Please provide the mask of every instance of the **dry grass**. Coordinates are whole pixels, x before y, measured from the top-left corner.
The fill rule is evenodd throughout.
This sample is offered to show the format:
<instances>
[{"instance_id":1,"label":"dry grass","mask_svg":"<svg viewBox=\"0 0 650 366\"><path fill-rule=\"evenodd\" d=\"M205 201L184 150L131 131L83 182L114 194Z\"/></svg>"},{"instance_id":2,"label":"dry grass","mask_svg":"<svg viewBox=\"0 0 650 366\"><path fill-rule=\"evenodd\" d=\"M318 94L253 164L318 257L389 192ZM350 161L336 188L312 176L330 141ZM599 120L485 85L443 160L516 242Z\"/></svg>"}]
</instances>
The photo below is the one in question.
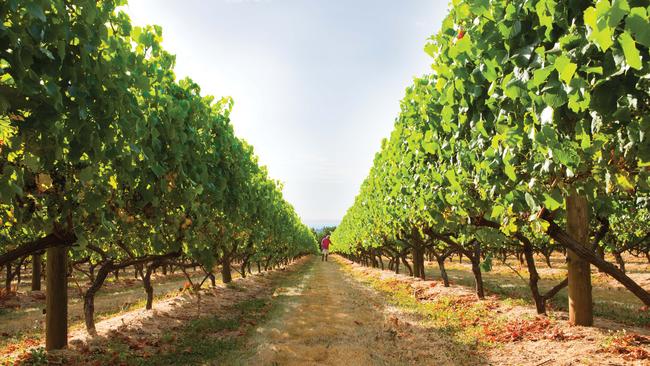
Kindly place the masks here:
<instances>
[{"instance_id":1,"label":"dry grass","mask_svg":"<svg viewBox=\"0 0 650 366\"><path fill-rule=\"evenodd\" d=\"M650 312L644 307L642 302L612 278L599 272L592 266L592 277L594 308L594 313L598 317L627 325L643 327L650 326ZM482 273L486 290L490 293L508 297L523 303L532 304L532 300L527 282L528 274L526 266L515 259L510 259L507 266L494 259L492 271ZM537 258L537 268L541 278L539 285L541 291L546 291L554 286L566 277L566 266L562 255L557 254L552 257L552 269L541 258ZM459 264L457 257L452 262L447 261L446 266L451 283L470 288L474 288L474 278L471 271L471 264L466 260ZM627 263L628 275L645 288L650 291L650 266L645 259L630 256L626 258ZM567 311L568 302L566 289L564 289L549 303L553 309ZM441 280L437 263L427 263L426 270L427 279Z\"/></svg>"},{"instance_id":2,"label":"dry grass","mask_svg":"<svg viewBox=\"0 0 650 366\"><path fill-rule=\"evenodd\" d=\"M595 327L584 327L570 326L566 320L566 312L552 311L549 317L539 317L532 306L520 300L516 301L492 294L486 300L478 301L469 287L455 285L445 288L439 281L425 281L377 269L361 267L340 258L346 270L354 277L378 291L385 300L396 307L398 316L416 318L420 326L446 333L447 339L458 344L475 345L474 350L486 364L513 365L565 365L574 364L597 365L649 364L650 332L646 329L598 319ZM457 364L473 364L460 360Z\"/></svg>"},{"instance_id":3,"label":"dry grass","mask_svg":"<svg viewBox=\"0 0 650 366\"><path fill-rule=\"evenodd\" d=\"M139 294L137 302L132 304L129 309L122 309L97 322L98 338L90 337L80 323L71 327L69 339L70 351L48 354L50 361L59 359L68 360L68 364L119 364L123 362L127 364L169 364L165 357L174 359L177 346L191 340L204 346L203 351L221 353L233 347L232 337L240 337L240 324L251 326L232 318L238 316L240 310L252 309L259 305L257 298L267 292L275 278L286 271L276 271L274 275L262 274L252 276L245 279L236 278L232 285L225 286L219 283L216 289L203 289L198 292L178 291L183 287L184 279L178 278L167 283L171 291L155 301L153 311L144 311L143 294ZM38 336L21 338L4 346L0 355L0 365L13 365L16 359L30 360L26 364L42 356L42 339ZM203 328L225 333L228 341L211 343L199 330ZM106 292L104 301L117 302L125 292L132 289L126 286L120 292ZM178 339L167 339L170 332L180 332ZM236 331L230 334L232 323L237 323ZM155 357L151 348L156 349ZM162 287L158 284L157 291ZM236 305L236 311L231 309ZM186 337L179 336L186 333Z\"/></svg>"}]
</instances>

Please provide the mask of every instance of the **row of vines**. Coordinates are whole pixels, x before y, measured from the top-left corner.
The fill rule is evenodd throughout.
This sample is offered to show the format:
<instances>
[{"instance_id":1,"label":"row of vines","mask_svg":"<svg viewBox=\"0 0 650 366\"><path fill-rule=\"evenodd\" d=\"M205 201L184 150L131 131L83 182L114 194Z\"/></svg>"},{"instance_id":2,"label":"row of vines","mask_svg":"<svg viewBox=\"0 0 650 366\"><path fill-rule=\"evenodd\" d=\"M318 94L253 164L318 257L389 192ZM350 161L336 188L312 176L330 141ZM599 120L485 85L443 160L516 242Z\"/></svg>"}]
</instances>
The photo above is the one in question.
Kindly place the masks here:
<instances>
[{"instance_id":1,"label":"row of vines","mask_svg":"<svg viewBox=\"0 0 650 366\"><path fill-rule=\"evenodd\" d=\"M72 272L82 273L90 283L84 294L85 323L89 333L95 333L94 297L109 275L130 267L142 277L150 309L153 291L150 278L155 269L202 267L207 280L220 265L224 282L231 281L231 263L239 264L244 277L252 262L267 269L316 250L316 240L281 194L281 184L269 178L265 168L260 167L251 147L234 135L229 116L233 100L201 96L199 86L189 79L177 81L173 70L175 58L161 47L162 31L158 26L134 27L121 9L125 0L37 0L21 1L11 0L0 2L0 263L10 283L23 264L32 261L33 289L40 289L42 261L46 262L46 349L59 349L67 345L67 285Z\"/></svg>"},{"instance_id":2,"label":"row of vines","mask_svg":"<svg viewBox=\"0 0 650 366\"><path fill-rule=\"evenodd\" d=\"M425 50L432 58L432 73L418 78L407 90L391 138L384 140L358 196L333 235L333 249L363 263L378 264L388 257L389 267L397 271L402 263L415 276L424 277L424 256L436 259L446 285L445 260L452 255L463 255L471 261L478 298L484 297L482 270L492 259L520 255L528 267L530 291L539 313L546 312L546 301L568 285L570 322L590 326L594 320L590 265L618 280L644 303L650 306L650 293L626 274L623 253L650 257L650 140L650 2L646 0L513 0L454 0L440 31L426 45ZM568 277L546 293L540 293L535 255L548 257L555 252L567 253Z\"/></svg>"}]
</instances>

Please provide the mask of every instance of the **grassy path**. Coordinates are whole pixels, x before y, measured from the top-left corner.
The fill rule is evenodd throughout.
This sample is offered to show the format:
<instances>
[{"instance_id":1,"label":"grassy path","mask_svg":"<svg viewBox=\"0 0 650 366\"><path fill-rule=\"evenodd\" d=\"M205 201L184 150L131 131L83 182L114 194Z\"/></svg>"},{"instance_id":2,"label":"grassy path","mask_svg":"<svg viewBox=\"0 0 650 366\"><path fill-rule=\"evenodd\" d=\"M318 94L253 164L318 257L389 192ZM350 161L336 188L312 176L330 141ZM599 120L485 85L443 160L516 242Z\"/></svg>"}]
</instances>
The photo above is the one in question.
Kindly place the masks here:
<instances>
[{"instance_id":1,"label":"grassy path","mask_svg":"<svg viewBox=\"0 0 650 366\"><path fill-rule=\"evenodd\" d=\"M258 328L249 348L253 354L245 363L259 365L394 365L407 364L405 355L411 355L432 344L410 343L401 338L393 322L394 320L381 297L343 271L340 264L330 259L330 262L314 261L297 286L276 291L276 296L282 298L279 308L266 322ZM436 364L453 364L446 356L445 350L439 350L440 358L428 359ZM411 331L419 331L416 326Z\"/></svg>"},{"instance_id":2,"label":"grassy path","mask_svg":"<svg viewBox=\"0 0 650 366\"><path fill-rule=\"evenodd\" d=\"M294 288L285 289L286 303L280 313L259 329L257 340L256 355L250 364L273 365L304 365L313 364L330 365L353 364L384 364L381 353L376 351L374 338L381 333L384 318L368 299L360 295L349 280L345 278L336 263L315 261L299 285Z\"/></svg>"}]
</instances>

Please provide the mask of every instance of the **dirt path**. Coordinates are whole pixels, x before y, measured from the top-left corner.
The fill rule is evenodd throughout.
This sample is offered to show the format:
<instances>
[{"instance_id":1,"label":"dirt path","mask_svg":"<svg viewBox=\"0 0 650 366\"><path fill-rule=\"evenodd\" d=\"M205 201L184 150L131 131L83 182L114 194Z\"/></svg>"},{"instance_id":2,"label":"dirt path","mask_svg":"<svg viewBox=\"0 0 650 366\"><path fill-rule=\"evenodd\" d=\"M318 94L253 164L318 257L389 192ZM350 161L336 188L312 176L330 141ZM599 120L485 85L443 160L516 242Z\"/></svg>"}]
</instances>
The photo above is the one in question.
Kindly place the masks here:
<instances>
[{"instance_id":1,"label":"dirt path","mask_svg":"<svg viewBox=\"0 0 650 366\"><path fill-rule=\"evenodd\" d=\"M382 304L375 299L372 292L352 279L340 269L340 265L330 259L330 262L315 261L297 287L280 289L274 296L284 298L285 303L281 307L281 313L274 316L265 324L258 328L251 349L255 354L246 364L267 365L392 365L401 364L399 355L396 349L403 348L396 345L395 335L387 325L388 319Z\"/></svg>"}]
</instances>

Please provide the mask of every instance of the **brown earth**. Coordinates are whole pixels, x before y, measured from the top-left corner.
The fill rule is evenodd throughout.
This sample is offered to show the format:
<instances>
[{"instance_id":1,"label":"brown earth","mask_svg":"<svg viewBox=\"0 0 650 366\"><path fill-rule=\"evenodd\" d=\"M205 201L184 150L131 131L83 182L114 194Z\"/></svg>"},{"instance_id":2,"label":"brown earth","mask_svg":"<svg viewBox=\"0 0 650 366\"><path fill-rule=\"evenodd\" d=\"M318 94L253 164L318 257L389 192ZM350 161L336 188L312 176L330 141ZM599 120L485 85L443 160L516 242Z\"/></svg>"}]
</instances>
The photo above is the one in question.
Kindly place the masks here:
<instances>
[{"instance_id":1,"label":"brown earth","mask_svg":"<svg viewBox=\"0 0 650 366\"><path fill-rule=\"evenodd\" d=\"M0 345L4 340L20 334L33 336L38 338L44 331L45 316L42 311L45 306L45 285L42 291L33 292L24 289L2 303L2 307L9 309L0 315L0 323L2 323L2 333L0 337ZM95 299L95 311L99 320L120 312L144 301L145 293L140 280L135 280L129 277L122 279L118 282L109 282L100 290ZM163 296L176 292L183 287L186 280L181 273L173 275L163 276L153 276L154 296ZM75 281L69 285L69 321L73 328L80 327L83 320L83 300ZM201 280L201 273L191 273L193 280Z\"/></svg>"},{"instance_id":2,"label":"brown earth","mask_svg":"<svg viewBox=\"0 0 650 366\"><path fill-rule=\"evenodd\" d=\"M473 351L482 356L471 359L456 359L455 365L546 365L650 365L650 330L646 328L628 326L601 318L596 318L594 327L571 326L568 322L568 315L561 311L552 311L549 318L537 317L533 306L516 305L504 298L490 296L481 301L476 299L471 288L460 286L443 287L439 281L422 280L380 269L364 267L339 257L339 262L356 278L363 280L377 280L386 283L395 282L408 285L413 291L412 296L420 303L426 304L439 298L448 298L466 301L470 304L486 304L489 309L488 315L482 320L490 334L501 324L523 324L521 338L509 340L511 329L506 334L495 333L487 336L479 334L479 338L492 338L490 345L479 346ZM426 319L413 322L429 332L435 332L436 326L427 323ZM398 308L394 315L399 318L412 319L413 315ZM419 365L435 365L440 363L429 359L419 360ZM532 325L530 329L525 329L526 324ZM386 297L385 293L375 297Z\"/></svg>"},{"instance_id":3,"label":"brown earth","mask_svg":"<svg viewBox=\"0 0 650 366\"><path fill-rule=\"evenodd\" d=\"M435 332L425 332L416 325L399 320L388 306L373 292L342 272L338 263L316 261L298 286L275 291L277 296L286 296L286 302L279 314L257 329L257 334L252 341L250 347L255 354L244 364L268 365L411 365L417 358L426 359L428 364L451 365L455 364L453 355L447 341L436 337Z\"/></svg>"},{"instance_id":4,"label":"brown earth","mask_svg":"<svg viewBox=\"0 0 650 366\"><path fill-rule=\"evenodd\" d=\"M243 301L271 295L273 283L293 272L304 264L307 259L302 258L285 269L253 274L245 278L235 277L229 287L219 282L215 288L203 289L198 292L185 291L174 296L154 302L152 310L146 310L142 307L111 316L96 323L97 337L90 336L81 325L72 327L68 336L69 349L53 352L52 357L63 359L57 364L74 365L91 365L104 364L93 359L92 353L100 355L114 352L111 348L111 343L116 339L126 339L136 352L135 356L140 357L144 354L153 354L167 351L165 347L174 345L159 345L161 337L170 336L175 338L181 328L192 321L202 318L218 316L228 318L233 306ZM16 360L23 359L26 353L44 346L44 340L29 338L27 343L23 342L10 344L0 349L0 365L13 365ZM120 293L112 293L98 298L100 304L125 300ZM160 283L155 291L165 290L167 286L178 291L178 277L168 282ZM225 336L243 337L246 333L236 329ZM115 364L130 365L129 361ZM124 289L131 296L135 296L128 289ZM144 297L141 293L140 300Z\"/></svg>"},{"instance_id":5,"label":"brown earth","mask_svg":"<svg viewBox=\"0 0 650 366\"><path fill-rule=\"evenodd\" d=\"M527 306L494 296L478 302L470 288L454 285L446 289L439 281L425 281L372 268L362 267L335 256L328 262L322 262L314 257L299 261L300 266L292 266L286 271L278 271L237 280L234 287L221 286L195 294L185 294L155 303L153 312L138 309L98 322L99 337L91 338L83 330L71 331L70 350L61 352L65 359L77 361L68 364L96 364L95 354L109 354L115 338L125 339L134 355L143 360L144 355L174 351L183 327L196 319L213 316L227 319L242 300L259 298L272 299L265 308L270 310L261 321L243 321L236 329L226 330L220 336L241 339L236 348L216 359L202 359L199 364L238 365L485 365L647 365L649 360L638 356L650 355L650 341L648 329L630 327L598 318L595 327L571 327L564 312L552 312L550 319L536 317L532 306ZM425 311L464 312L477 307L483 309L473 329L487 334L462 333L464 325L454 330ZM374 284L394 286L409 290L396 297ZM446 308L435 308L435 302L443 298L452 300ZM168 335L173 335L169 344L160 344ZM508 334L496 333L494 329L508 330ZM520 336L513 339L513 328ZM614 332L625 328L626 333ZM637 355L628 352L636 349Z\"/></svg>"}]
</instances>

